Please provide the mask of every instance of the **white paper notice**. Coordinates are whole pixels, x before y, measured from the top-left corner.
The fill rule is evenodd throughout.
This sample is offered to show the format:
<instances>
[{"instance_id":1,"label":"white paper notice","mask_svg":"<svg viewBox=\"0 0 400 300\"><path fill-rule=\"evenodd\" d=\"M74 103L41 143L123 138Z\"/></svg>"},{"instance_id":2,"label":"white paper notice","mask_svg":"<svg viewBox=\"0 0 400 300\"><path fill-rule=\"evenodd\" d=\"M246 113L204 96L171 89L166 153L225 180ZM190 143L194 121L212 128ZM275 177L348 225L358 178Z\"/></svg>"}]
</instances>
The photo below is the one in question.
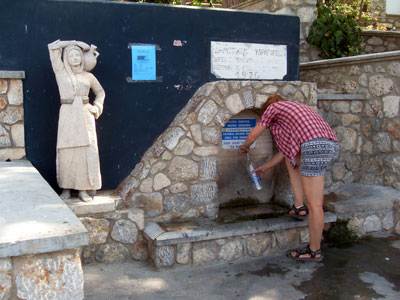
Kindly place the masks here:
<instances>
[{"instance_id":1,"label":"white paper notice","mask_svg":"<svg viewBox=\"0 0 400 300\"><path fill-rule=\"evenodd\" d=\"M273 80L282 80L287 73L287 45L281 45L262 44L248 43L217 42L211 40L211 73L218 78L227 79L250 79Z\"/></svg>"}]
</instances>

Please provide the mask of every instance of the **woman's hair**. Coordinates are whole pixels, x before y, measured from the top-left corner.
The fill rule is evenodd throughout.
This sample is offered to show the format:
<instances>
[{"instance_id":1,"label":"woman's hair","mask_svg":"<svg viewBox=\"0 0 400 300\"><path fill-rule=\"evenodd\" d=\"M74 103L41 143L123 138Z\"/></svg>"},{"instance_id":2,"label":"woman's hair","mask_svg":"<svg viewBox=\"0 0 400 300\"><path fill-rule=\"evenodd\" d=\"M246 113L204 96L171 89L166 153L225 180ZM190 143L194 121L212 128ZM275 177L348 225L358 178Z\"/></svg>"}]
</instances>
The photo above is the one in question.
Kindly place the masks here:
<instances>
[{"instance_id":1,"label":"woman's hair","mask_svg":"<svg viewBox=\"0 0 400 300\"><path fill-rule=\"evenodd\" d=\"M277 94L276 94L269 96L267 100L261 107L261 111L264 112L268 107L270 105L277 102L282 101L286 101L286 99L281 96Z\"/></svg>"}]
</instances>

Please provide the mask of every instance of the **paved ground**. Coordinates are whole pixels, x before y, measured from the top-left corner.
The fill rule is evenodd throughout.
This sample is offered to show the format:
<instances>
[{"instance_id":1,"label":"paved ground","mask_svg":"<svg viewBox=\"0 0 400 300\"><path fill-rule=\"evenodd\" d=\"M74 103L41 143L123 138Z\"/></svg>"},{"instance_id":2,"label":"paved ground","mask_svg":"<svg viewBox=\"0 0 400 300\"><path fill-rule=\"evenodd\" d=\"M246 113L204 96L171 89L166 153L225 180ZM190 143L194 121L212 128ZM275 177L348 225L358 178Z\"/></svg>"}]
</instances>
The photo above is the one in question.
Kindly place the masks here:
<instances>
[{"instance_id":1,"label":"paved ground","mask_svg":"<svg viewBox=\"0 0 400 300\"><path fill-rule=\"evenodd\" d=\"M338 248L325 246L323 250L326 259L321 263L306 263L293 261L283 255L266 258L250 259L234 263L195 267L180 267L158 271L143 263L131 262L115 264L96 264L84 266L85 288L85 300L166 300L171 299L200 300L227 300L244 299L249 300L308 299L336 299L340 300L355 299L365 300L376 299L385 299L396 300L400 299L400 239L386 238L368 240L355 243L350 246Z\"/></svg>"}]
</instances>

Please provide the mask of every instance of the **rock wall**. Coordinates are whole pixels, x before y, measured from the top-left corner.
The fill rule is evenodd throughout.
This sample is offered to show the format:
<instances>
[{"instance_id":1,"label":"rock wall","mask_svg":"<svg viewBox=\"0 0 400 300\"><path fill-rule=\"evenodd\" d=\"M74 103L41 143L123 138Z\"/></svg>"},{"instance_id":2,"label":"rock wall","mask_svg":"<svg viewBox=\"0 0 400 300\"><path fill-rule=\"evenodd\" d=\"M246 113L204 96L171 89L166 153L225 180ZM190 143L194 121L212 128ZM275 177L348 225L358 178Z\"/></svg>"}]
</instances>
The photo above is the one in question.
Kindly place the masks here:
<instances>
[{"instance_id":1,"label":"rock wall","mask_svg":"<svg viewBox=\"0 0 400 300\"><path fill-rule=\"evenodd\" d=\"M194 219L201 217L216 219L218 212L218 203L217 199L218 187L217 183L218 165L217 157L221 147L221 131L226 122L233 116L242 111L260 108L270 95L276 93L286 96L291 100L303 102L316 108L317 102L315 85L311 83L298 82L244 81L219 81L206 84L200 88L176 117L169 127L154 143L148 150L132 172L120 185L118 189L123 202L121 206L144 209L146 221L167 222L174 220L181 220Z\"/></svg>"},{"instance_id":2,"label":"rock wall","mask_svg":"<svg viewBox=\"0 0 400 300\"><path fill-rule=\"evenodd\" d=\"M361 34L364 46L364 54L375 53L380 53L390 51L400 50L400 31L380 31L374 30L370 31L364 30Z\"/></svg>"},{"instance_id":3,"label":"rock wall","mask_svg":"<svg viewBox=\"0 0 400 300\"><path fill-rule=\"evenodd\" d=\"M400 190L400 117L399 113L400 89L398 85L400 74L400 51L393 53L372 54L363 56L302 64L301 69L301 79L305 81L316 82L319 92L328 93L362 94L366 100L330 100L318 101L318 109L325 119L334 129L340 141L340 159L334 165L332 169L332 176L326 176L326 182L328 187L333 190L340 184L354 182L390 186Z\"/></svg>"},{"instance_id":4,"label":"rock wall","mask_svg":"<svg viewBox=\"0 0 400 300\"><path fill-rule=\"evenodd\" d=\"M369 9L373 14L373 16L377 18L379 22L384 24L387 28L391 29L396 30L400 29L400 16L398 15L388 15L386 12L386 1L388 0L373 0L371 4L371 8Z\"/></svg>"},{"instance_id":5,"label":"rock wall","mask_svg":"<svg viewBox=\"0 0 400 300\"><path fill-rule=\"evenodd\" d=\"M4 161L8 159L13 160L17 160L23 158L25 154L24 127L23 95L22 80L24 76L23 72L14 72L0 71L0 161Z\"/></svg>"}]
</instances>

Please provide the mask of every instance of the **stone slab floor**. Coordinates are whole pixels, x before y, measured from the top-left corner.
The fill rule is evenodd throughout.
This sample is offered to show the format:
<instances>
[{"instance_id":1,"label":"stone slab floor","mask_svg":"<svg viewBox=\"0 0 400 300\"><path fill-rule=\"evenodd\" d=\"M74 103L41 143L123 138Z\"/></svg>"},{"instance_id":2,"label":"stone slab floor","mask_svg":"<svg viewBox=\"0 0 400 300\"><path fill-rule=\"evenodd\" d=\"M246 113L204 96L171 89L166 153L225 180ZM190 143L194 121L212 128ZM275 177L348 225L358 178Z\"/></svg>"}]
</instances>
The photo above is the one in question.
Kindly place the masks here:
<instances>
[{"instance_id":1,"label":"stone slab floor","mask_svg":"<svg viewBox=\"0 0 400 300\"><path fill-rule=\"evenodd\" d=\"M179 267L171 269L156 270L146 264L135 262L130 262L114 264L100 264L84 265L85 289L85 300L166 300L170 299L199 300L227 300L244 299L248 300L313 299L336 299L340 300L355 299L365 300L376 299L400 300L400 239L388 238L378 239L363 240L346 247L334 247L324 246L323 251L326 259L321 263L313 263L295 262L281 254L273 257L252 259L228 264L221 264L197 267Z\"/></svg>"}]
</instances>

